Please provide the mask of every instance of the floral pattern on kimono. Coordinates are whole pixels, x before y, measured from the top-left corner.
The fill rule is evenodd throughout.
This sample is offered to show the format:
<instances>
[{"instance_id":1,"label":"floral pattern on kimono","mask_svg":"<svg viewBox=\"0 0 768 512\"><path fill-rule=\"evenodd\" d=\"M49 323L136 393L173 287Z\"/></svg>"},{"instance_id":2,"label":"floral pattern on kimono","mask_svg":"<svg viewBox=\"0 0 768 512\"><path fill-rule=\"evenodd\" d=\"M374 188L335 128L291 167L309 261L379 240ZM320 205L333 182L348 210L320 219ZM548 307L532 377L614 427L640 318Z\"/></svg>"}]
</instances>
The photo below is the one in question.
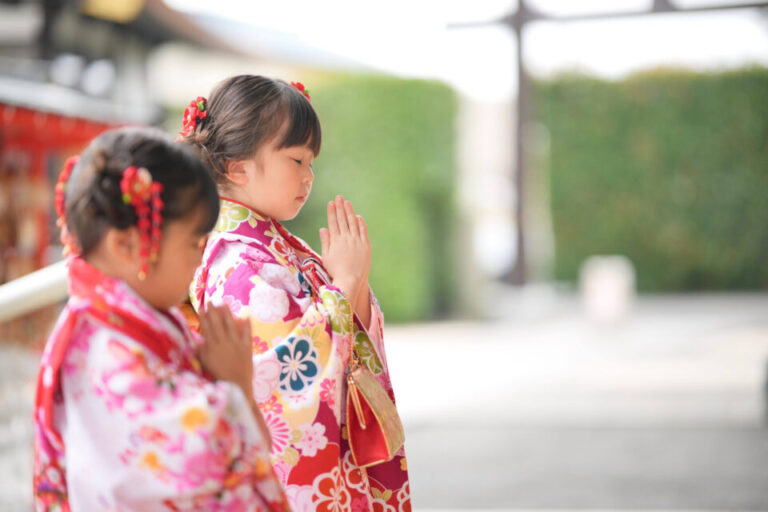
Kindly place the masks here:
<instances>
[{"instance_id":1,"label":"floral pattern on kimono","mask_svg":"<svg viewBox=\"0 0 768 512\"><path fill-rule=\"evenodd\" d=\"M36 397L35 418L34 500L36 510L142 511L201 510L232 511L288 510L283 488L270 464L268 449L241 389L232 383L207 379L203 374L194 353L197 341L177 309L161 312L148 305L126 283L106 276L83 260L75 257L69 264L70 297L48 341L42 357Z\"/></svg>"},{"instance_id":2,"label":"floral pattern on kimono","mask_svg":"<svg viewBox=\"0 0 768 512\"><path fill-rule=\"evenodd\" d=\"M382 340L383 315L371 292L372 322L365 328L353 320L350 304L342 293L332 285L319 257L303 242L289 233L276 221L267 219L240 203L222 198L218 225L206 244L202 266L198 269L190 290L191 305L198 311L206 304L227 304L236 316L251 319L255 374L252 388L273 438L272 465L285 487L290 506L297 511L368 511L402 512L411 510L406 459L401 449L391 461L361 470L354 464L346 437L345 414L346 385L345 374L353 339L361 358L393 398Z\"/></svg>"}]
</instances>

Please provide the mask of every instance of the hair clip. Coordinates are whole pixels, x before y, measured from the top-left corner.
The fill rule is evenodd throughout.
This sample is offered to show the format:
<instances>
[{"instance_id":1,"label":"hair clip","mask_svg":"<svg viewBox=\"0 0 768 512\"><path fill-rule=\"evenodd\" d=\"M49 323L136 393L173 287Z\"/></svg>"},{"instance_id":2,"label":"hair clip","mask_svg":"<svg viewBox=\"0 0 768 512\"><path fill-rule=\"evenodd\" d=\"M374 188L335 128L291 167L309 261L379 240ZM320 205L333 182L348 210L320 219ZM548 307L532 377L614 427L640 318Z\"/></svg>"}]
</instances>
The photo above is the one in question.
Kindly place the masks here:
<instances>
[{"instance_id":1,"label":"hair clip","mask_svg":"<svg viewBox=\"0 0 768 512\"><path fill-rule=\"evenodd\" d=\"M67 187L67 183L73 170L79 159L79 156L72 156L66 160L64 167L59 176L55 189L55 197L54 204L57 215L57 225L60 229L60 238L61 242L64 247L64 256L77 254L77 247L75 239L68 230L66 220L65 192Z\"/></svg>"},{"instance_id":2,"label":"hair clip","mask_svg":"<svg viewBox=\"0 0 768 512\"><path fill-rule=\"evenodd\" d=\"M123 202L134 207L137 217L137 223L140 235L140 243L139 254L141 261L138 279L143 280L147 277L148 262L157 260L159 252L159 247L162 234L162 212L164 204L160 196L163 190L163 184L153 181L150 173L145 167L131 166L124 170L120 184Z\"/></svg>"},{"instance_id":3,"label":"hair clip","mask_svg":"<svg viewBox=\"0 0 768 512\"><path fill-rule=\"evenodd\" d=\"M194 132L198 121L206 118L208 114L207 109L207 101L205 97L199 96L194 100L192 100L184 111L182 131L178 133L183 137L187 136Z\"/></svg>"},{"instance_id":4,"label":"hair clip","mask_svg":"<svg viewBox=\"0 0 768 512\"><path fill-rule=\"evenodd\" d=\"M290 82L290 84L298 90L310 101L311 101L310 93L301 82Z\"/></svg>"}]
</instances>

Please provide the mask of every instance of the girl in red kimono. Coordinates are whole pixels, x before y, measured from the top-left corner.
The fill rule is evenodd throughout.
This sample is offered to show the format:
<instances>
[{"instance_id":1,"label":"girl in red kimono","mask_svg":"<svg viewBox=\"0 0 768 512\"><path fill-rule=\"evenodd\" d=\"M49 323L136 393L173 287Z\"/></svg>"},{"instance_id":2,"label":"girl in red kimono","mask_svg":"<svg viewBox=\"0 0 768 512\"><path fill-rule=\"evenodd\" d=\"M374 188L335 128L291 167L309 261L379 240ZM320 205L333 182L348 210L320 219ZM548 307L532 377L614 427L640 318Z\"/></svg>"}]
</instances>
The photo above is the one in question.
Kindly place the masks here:
<instances>
[{"instance_id":1,"label":"girl in red kimono","mask_svg":"<svg viewBox=\"0 0 768 512\"><path fill-rule=\"evenodd\" d=\"M215 186L195 153L153 130L124 129L107 132L94 140L78 161L70 159L57 186L56 204L62 224L63 237L70 249L68 301L44 350L38 381L35 411L34 497L36 510L133 511L225 510L230 511L287 510L280 482L269 465L269 433L253 400L250 383L253 377L249 326L235 321L227 310L211 308L200 317L205 343L200 345L175 306L182 301L200 257L205 238L216 222L219 203Z\"/></svg>"},{"instance_id":2,"label":"girl in red kimono","mask_svg":"<svg viewBox=\"0 0 768 512\"><path fill-rule=\"evenodd\" d=\"M321 256L285 229L279 222L294 218L306 202L314 179L312 163L320 150L322 130L305 86L247 74L220 82L208 100L199 96L186 110L182 136L208 160L222 198L218 223L206 246L202 265L196 273L190 292L193 306L199 311L209 304L226 305L239 318L250 320L253 334L254 380L251 387L272 435L272 465L285 487L291 507L297 511L375 511L400 512L410 510L410 494L406 461L402 449L386 462L365 468L358 467L350 450L345 420L346 370L353 341L363 364L371 371L384 389L393 397L383 342L383 315L367 283L372 253L364 221L341 196L327 204L328 227L321 230Z\"/></svg>"}]
</instances>

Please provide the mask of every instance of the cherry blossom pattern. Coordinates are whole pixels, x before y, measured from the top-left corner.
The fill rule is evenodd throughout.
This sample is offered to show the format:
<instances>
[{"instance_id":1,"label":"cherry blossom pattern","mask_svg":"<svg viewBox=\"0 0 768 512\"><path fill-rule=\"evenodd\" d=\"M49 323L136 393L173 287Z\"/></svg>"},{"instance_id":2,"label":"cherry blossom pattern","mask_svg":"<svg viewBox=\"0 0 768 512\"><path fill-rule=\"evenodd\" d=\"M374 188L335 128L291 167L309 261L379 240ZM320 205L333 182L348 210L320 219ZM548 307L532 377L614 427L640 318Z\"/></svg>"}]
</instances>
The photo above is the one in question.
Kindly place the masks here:
<instances>
[{"instance_id":1,"label":"cherry blossom pattern","mask_svg":"<svg viewBox=\"0 0 768 512\"><path fill-rule=\"evenodd\" d=\"M302 455L312 457L316 455L318 451L323 449L327 446L328 440L325 435L326 429L325 425L318 423L311 423L300 426L299 428L301 432L301 438L299 442L295 443L296 447L302 450Z\"/></svg>"},{"instance_id":2,"label":"cherry blossom pattern","mask_svg":"<svg viewBox=\"0 0 768 512\"><path fill-rule=\"evenodd\" d=\"M321 383L320 399L328 403L330 407L334 407L335 401L334 391L336 388L336 379L324 379Z\"/></svg>"}]
</instances>

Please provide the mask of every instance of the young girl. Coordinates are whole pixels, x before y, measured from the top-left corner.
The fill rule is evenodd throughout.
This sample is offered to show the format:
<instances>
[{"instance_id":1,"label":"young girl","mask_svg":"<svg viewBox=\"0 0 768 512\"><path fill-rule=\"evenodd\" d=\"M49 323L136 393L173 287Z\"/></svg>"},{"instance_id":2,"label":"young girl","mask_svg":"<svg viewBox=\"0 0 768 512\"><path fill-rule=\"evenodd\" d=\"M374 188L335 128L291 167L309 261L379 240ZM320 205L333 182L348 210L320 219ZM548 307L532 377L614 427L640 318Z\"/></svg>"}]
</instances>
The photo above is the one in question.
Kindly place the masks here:
<instances>
[{"instance_id":1,"label":"young girl","mask_svg":"<svg viewBox=\"0 0 768 512\"><path fill-rule=\"evenodd\" d=\"M281 486L269 464L269 437L250 391L252 376L249 326L235 322L228 311L211 308L199 318L205 344L196 343L175 305L182 301L200 259L205 237L216 222L219 203L215 185L194 152L149 129L122 129L105 133L93 141L76 164L70 159L57 187L56 205L63 223L64 238L73 254L69 263L70 298L44 350L36 395L34 491L36 510L141 510L281 510L287 508Z\"/></svg>"},{"instance_id":2,"label":"young girl","mask_svg":"<svg viewBox=\"0 0 768 512\"><path fill-rule=\"evenodd\" d=\"M345 372L353 339L361 359L392 395L382 337L383 316L367 284L371 253L365 223L340 196L328 204L328 227L321 230L322 258L278 222L294 218L308 198L314 177L312 163L321 148L321 127L304 86L246 74L228 79L216 86L208 101L199 96L186 110L183 137L208 159L222 198L218 224L206 245L202 265L196 272L190 295L198 312L208 305L226 304L236 316L251 319L255 372L252 390L273 436L272 462L294 510L369 510L410 511L410 495L406 462L401 450L387 462L365 469L357 468L349 448L344 411L347 390ZM352 309L357 316L351 338Z\"/></svg>"}]
</instances>

